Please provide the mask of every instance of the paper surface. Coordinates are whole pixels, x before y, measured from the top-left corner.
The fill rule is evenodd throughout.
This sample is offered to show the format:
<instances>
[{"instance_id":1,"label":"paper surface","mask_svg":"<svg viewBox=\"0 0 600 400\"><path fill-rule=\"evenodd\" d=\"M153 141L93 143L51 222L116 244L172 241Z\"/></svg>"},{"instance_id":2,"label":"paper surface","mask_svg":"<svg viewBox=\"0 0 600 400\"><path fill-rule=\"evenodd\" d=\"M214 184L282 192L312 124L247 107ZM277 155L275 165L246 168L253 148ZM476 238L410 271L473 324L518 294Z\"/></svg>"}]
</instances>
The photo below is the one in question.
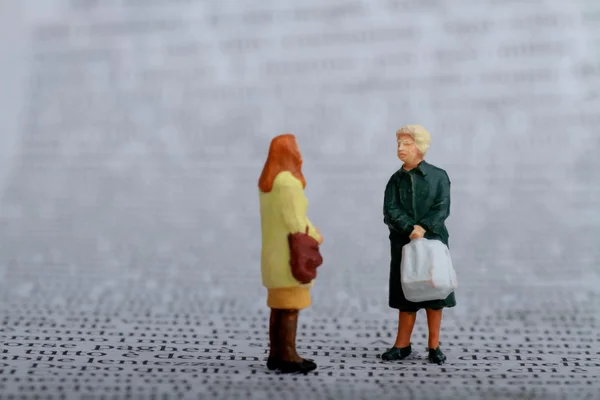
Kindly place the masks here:
<instances>
[{"instance_id":1,"label":"paper surface","mask_svg":"<svg viewBox=\"0 0 600 400\"><path fill-rule=\"evenodd\" d=\"M35 394L147 398L153 393L185 398L364 398L570 398L594 398L599 388L600 176L598 123L600 106L600 6L595 2L397 0L393 1L233 2L109 0L36 1L2 2L0 17L0 287L1 342L0 393L31 396ZM433 134L427 161L446 170L452 182L452 207L448 225L454 266L460 283L456 307L444 312L441 341L449 363L442 367L425 364L426 320L420 313L413 339L415 357L402 363L383 363L375 357L394 343L398 315L386 306L390 250L381 210L385 183L398 166L394 132L404 124L420 123ZM323 263L313 292L313 305L300 314L298 350L318 363L318 376L283 377L266 371L268 309L260 278L260 230L256 183L272 137L285 131L296 134L303 155L310 220L323 232Z\"/></svg>"}]
</instances>

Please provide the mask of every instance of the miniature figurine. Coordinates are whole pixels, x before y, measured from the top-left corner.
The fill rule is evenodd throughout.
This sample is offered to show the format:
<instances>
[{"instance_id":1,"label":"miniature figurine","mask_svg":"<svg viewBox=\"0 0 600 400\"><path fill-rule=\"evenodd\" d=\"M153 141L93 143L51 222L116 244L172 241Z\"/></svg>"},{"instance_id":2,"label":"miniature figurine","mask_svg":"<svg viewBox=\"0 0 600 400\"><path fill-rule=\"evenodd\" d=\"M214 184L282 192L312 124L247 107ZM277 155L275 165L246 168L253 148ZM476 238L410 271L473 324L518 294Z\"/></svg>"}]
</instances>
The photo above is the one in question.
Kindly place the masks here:
<instances>
[{"instance_id":1,"label":"miniature figurine","mask_svg":"<svg viewBox=\"0 0 600 400\"><path fill-rule=\"evenodd\" d=\"M442 309L446 307L454 307L456 303L454 291L444 299L413 303L407 300L403 293L401 285L401 275L402 247L416 238L436 239L448 246L449 235L444 222L450 214L450 179L444 170L424 161L424 157L430 145L431 135L426 129L418 125L407 125L397 131L397 156L403 163L402 167L391 176L385 190L383 211L384 221L390 232L391 259L389 281L389 307L399 310L399 317L397 337L394 346L381 355L382 360L402 360L411 354L411 337L418 309L426 309L429 336L427 349L429 362L442 364L446 359L439 346L439 339L442 314Z\"/></svg>"},{"instance_id":2,"label":"miniature figurine","mask_svg":"<svg viewBox=\"0 0 600 400\"><path fill-rule=\"evenodd\" d=\"M271 308L269 330L270 351L266 366L271 370L278 370L283 373L301 372L306 374L318 367L313 360L300 357L296 350L296 334L299 311L311 305L310 290L314 283L315 271L322 261L318 247L323 241L322 235L306 216L308 203L304 191L306 182L301 170L303 160L294 135L285 134L275 137L271 142L267 159L258 182L260 207L262 239L261 264L262 281L268 292L267 305Z\"/></svg>"}]
</instances>

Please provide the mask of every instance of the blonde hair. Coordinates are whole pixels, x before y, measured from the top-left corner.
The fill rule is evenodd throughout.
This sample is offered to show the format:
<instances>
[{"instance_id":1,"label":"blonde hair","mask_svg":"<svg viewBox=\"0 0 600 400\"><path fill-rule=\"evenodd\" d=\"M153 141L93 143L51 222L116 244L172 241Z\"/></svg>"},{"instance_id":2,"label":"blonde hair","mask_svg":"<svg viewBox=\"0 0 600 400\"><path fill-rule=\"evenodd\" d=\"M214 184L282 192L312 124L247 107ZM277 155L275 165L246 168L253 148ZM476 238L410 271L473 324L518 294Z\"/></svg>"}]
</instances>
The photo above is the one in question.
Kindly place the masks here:
<instances>
[{"instance_id":1,"label":"blonde hair","mask_svg":"<svg viewBox=\"0 0 600 400\"><path fill-rule=\"evenodd\" d=\"M406 125L398 130L396 133L397 137L403 134L410 135L414 139L416 147L424 157L429 147L431 140L431 135L423 126L419 125Z\"/></svg>"}]
</instances>

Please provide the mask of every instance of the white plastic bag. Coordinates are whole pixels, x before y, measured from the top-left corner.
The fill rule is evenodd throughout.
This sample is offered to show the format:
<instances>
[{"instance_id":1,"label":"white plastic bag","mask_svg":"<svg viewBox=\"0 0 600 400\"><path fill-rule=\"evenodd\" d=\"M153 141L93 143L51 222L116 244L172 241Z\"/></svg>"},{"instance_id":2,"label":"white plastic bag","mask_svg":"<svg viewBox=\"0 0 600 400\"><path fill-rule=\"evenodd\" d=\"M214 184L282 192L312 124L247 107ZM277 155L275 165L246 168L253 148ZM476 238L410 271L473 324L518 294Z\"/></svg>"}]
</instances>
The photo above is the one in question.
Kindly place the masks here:
<instances>
[{"instance_id":1,"label":"white plastic bag","mask_svg":"<svg viewBox=\"0 0 600 400\"><path fill-rule=\"evenodd\" d=\"M416 238L402 248L401 278L401 285L405 298L412 302L418 302L444 299L457 288L457 280L455 271L453 267L448 247L439 240L430 240L423 238Z\"/></svg>"}]
</instances>

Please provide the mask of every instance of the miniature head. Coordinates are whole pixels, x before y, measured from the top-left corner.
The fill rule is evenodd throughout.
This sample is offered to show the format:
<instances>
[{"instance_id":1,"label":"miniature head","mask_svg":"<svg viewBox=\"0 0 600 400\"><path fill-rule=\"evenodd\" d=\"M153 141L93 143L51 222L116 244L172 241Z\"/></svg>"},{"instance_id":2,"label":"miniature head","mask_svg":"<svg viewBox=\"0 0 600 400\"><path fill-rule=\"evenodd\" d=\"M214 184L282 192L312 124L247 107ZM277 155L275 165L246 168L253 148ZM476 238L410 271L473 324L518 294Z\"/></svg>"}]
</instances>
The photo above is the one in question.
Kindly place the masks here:
<instances>
[{"instance_id":1,"label":"miniature head","mask_svg":"<svg viewBox=\"0 0 600 400\"><path fill-rule=\"evenodd\" d=\"M431 136L429 132L426 129L419 125L408 125L403 127L396 132L397 141L398 145L397 150L398 158L405 163L409 164L416 164L423 159L429 147Z\"/></svg>"},{"instance_id":2,"label":"miniature head","mask_svg":"<svg viewBox=\"0 0 600 400\"><path fill-rule=\"evenodd\" d=\"M272 139L269 149L268 156L259 179L258 186L262 192L270 192L276 176L281 172L288 171L301 181L305 188L306 182L301 170L303 160L294 135L288 133L277 136Z\"/></svg>"}]
</instances>

